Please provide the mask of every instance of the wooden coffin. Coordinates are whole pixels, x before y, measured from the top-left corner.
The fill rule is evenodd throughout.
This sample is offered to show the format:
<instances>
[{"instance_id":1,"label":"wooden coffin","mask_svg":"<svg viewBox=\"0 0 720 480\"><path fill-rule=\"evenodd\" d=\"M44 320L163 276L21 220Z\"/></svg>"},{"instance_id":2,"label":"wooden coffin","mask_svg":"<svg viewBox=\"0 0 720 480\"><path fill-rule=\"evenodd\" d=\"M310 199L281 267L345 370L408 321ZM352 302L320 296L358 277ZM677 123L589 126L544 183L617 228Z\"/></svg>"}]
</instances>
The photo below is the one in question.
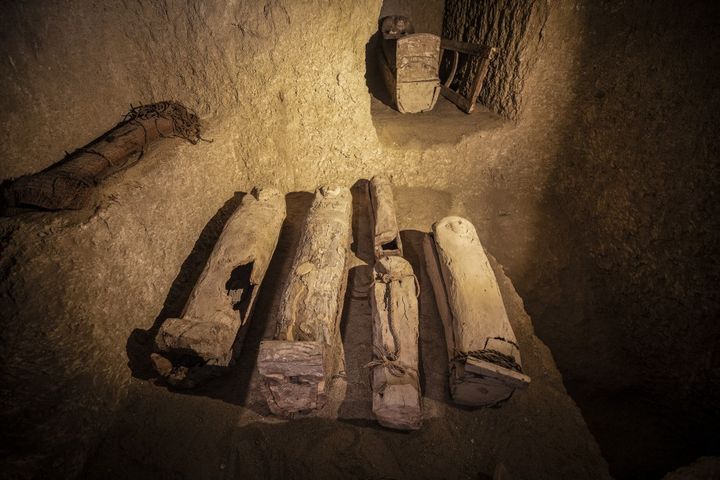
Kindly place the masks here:
<instances>
[{"instance_id":1,"label":"wooden coffin","mask_svg":"<svg viewBox=\"0 0 720 480\"><path fill-rule=\"evenodd\" d=\"M417 281L410 264L402 256L381 257L374 265L374 282L370 296L373 324L373 343L374 359L369 365L372 369L372 389L373 393L372 410L381 425L392 428L406 430L419 429L422 423L422 411L421 394L418 376L418 321Z\"/></svg>"},{"instance_id":2,"label":"wooden coffin","mask_svg":"<svg viewBox=\"0 0 720 480\"><path fill-rule=\"evenodd\" d=\"M402 244L399 230L396 218L393 193L391 184L387 178L383 176L374 176L370 183L370 200L373 228L373 241L375 257L379 258L393 255L402 256Z\"/></svg>"},{"instance_id":3,"label":"wooden coffin","mask_svg":"<svg viewBox=\"0 0 720 480\"><path fill-rule=\"evenodd\" d=\"M510 398L515 389L527 387L531 379L522 373L521 359L515 336L508 319L496 279L473 225L467 219L451 216L443 219L433 225L433 232L424 239L424 257L444 328L449 360L451 396L456 403L471 406L487 406L496 405Z\"/></svg>"},{"instance_id":4,"label":"wooden coffin","mask_svg":"<svg viewBox=\"0 0 720 480\"><path fill-rule=\"evenodd\" d=\"M329 188L325 187L316 192L314 201L304 225L299 244L275 317L277 327L274 339L261 342L258 358L258 370L264 381L266 398L272 412L281 416L321 408L327 399L326 389L338 365L339 347L339 324L346 286L351 232L352 198L348 187Z\"/></svg>"},{"instance_id":5,"label":"wooden coffin","mask_svg":"<svg viewBox=\"0 0 720 480\"><path fill-rule=\"evenodd\" d=\"M380 68L387 88L390 93L398 111L402 113L416 113L428 111L434 107L441 90L438 74L440 57L440 37L429 33L406 34L383 33L382 47L378 52Z\"/></svg>"},{"instance_id":6,"label":"wooden coffin","mask_svg":"<svg viewBox=\"0 0 720 480\"><path fill-rule=\"evenodd\" d=\"M244 197L240 206L228 220L211 254L205 267L186 304L181 318L169 318L161 326L156 336L156 345L161 354L154 354L152 359L158 372L165 377L170 384L180 387L194 387L203 379L222 373L232 362L242 347L242 337L237 334L249 321L257 295L275 249L286 213L284 196L275 189L257 189Z\"/></svg>"}]
</instances>

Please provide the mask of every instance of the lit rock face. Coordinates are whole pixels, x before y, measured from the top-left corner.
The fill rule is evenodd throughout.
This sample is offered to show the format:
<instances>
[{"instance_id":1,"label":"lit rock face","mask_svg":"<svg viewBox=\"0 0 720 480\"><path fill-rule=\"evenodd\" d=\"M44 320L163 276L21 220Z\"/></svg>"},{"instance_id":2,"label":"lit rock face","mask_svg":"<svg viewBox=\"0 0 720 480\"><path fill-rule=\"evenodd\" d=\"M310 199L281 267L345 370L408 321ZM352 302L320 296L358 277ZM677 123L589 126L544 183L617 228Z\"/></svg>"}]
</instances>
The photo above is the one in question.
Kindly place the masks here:
<instances>
[{"instance_id":1,"label":"lit rock face","mask_svg":"<svg viewBox=\"0 0 720 480\"><path fill-rule=\"evenodd\" d=\"M313 177L343 174L329 168L336 158L364 157L372 151L371 127L365 82L365 45L376 28L381 2L334 2L331 7L318 1L304 3L276 0L263 3L250 1L197 2L116 2L108 6L80 1L70 3L52 2L8 6L0 22L3 33L2 96L0 103L4 141L0 143L0 180L41 170L63 156L64 151L83 146L116 123L129 106L173 98L212 122L226 117L231 125L217 137L231 137L233 145L227 157L209 162L233 167L226 173L228 183L253 178L257 184L270 184L263 179L271 178L284 189L298 182L310 190L316 187ZM286 154L312 159L313 169L284 168Z\"/></svg>"},{"instance_id":2,"label":"lit rock face","mask_svg":"<svg viewBox=\"0 0 720 480\"><path fill-rule=\"evenodd\" d=\"M133 352L152 341L133 332L152 328L156 320L179 316L199 271L230 213L239 205L238 191L248 192L253 185L275 186L282 192L315 188L323 177L350 185L379 150L371 123L365 78L365 43L376 29L380 2L238 2L49 2L9 5L1 15L2 47L0 118L0 179L40 171L115 125L129 106L173 98L196 111L207 128L203 135L214 142L185 145L176 138L147 153L136 166L102 184L97 210L2 220L2 298L3 324L2 393L13 400L6 410L25 419L17 440L29 438L37 448L27 453L33 461L13 460L14 467L41 474L51 468L55 476L69 477L78 470L110 413L124 397L132 375L146 377ZM50 467L58 457L63 467Z\"/></svg>"}]
</instances>

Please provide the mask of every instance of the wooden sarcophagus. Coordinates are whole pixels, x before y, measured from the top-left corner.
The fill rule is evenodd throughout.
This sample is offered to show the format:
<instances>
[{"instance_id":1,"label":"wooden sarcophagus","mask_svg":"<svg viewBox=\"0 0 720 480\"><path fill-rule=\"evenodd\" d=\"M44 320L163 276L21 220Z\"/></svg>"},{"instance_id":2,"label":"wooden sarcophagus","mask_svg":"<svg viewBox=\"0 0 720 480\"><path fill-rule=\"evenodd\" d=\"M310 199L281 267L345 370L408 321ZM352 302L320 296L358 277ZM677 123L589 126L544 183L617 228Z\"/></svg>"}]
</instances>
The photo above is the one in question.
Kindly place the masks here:
<instances>
[{"instance_id":1,"label":"wooden sarcophagus","mask_svg":"<svg viewBox=\"0 0 720 480\"><path fill-rule=\"evenodd\" d=\"M180 318L170 318L164 321L156 335L155 342L159 353L153 353L151 357L157 371L173 386L190 388L207 379L222 373L232 364L241 348L245 329L241 330L249 321L259 290L277 244L286 211L284 195L274 189L258 189L244 196L240 206L228 220L214 248L198 281L191 293Z\"/></svg>"},{"instance_id":2,"label":"wooden sarcophagus","mask_svg":"<svg viewBox=\"0 0 720 480\"><path fill-rule=\"evenodd\" d=\"M0 201L6 209L5 213L17 213L29 208L50 210L79 209L89 207L96 188L104 179L137 163L153 144L165 138L178 137L195 144L202 140L200 133L200 122L196 114L177 102L164 101L153 104L133 107L119 124L88 145L69 154L61 161L38 173L21 177L0 187Z\"/></svg>"},{"instance_id":3,"label":"wooden sarcophagus","mask_svg":"<svg viewBox=\"0 0 720 480\"><path fill-rule=\"evenodd\" d=\"M402 256L403 252L401 239L396 217L394 199L391 182L385 177L379 175L372 178L370 185L370 198L371 214L373 230L373 247L376 258L395 255Z\"/></svg>"},{"instance_id":4,"label":"wooden sarcophagus","mask_svg":"<svg viewBox=\"0 0 720 480\"><path fill-rule=\"evenodd\" d=\"M495 276L473 225L467 220L460 217L451 216L443 219L433 225L432 232L424 240L424 254L428 274L431 280L439 312L443 323L449 359L450 389L453 400L459 404L470 406L490 406L499 404L510 398L516 389L526 387L531 379L522 372L521 358L515 335L509 321Z\"/></svg>"},{"instance_id":5,"label":"wooden sarcophagus","mask_svg":"<svg viewBox=\"0 0 720 480\"><path fill-rule=\"evenodd\" d=\"M272 412L283 416L322 408L327 399L327 389L334 373L339 365L340 346L339 325L347 282L349 251L351 240L352 197L349 189L344 187L331 188L323 187L317 191L303 228L297 251L282 294L280 305L273 319L277 326L274 339L261 342L257 363L259 375L263 378L265 396Z\"/></svg>"},{"instance_id":6,"label":"wooden sarcophagus","mask_svg":"<svg viewBox=\"0 0 720 480\"><path fill-rule=\"evenodd\" d=\"M402 113L417 113L432 110L441 91L441 87L438 74L440 58L440 37L427 33L414 33L408 18L391 16L383 19L381 25L381 47L378 51L379 66L386 86L398 111Z\"/></svg>"},{"instance_id":7,"label":"wooden sarcophagus","mask_svg":"<svg viewBox=\"0 0 720 480\"><path fill-rule=\"evenodd\" d=\"M422 423L422 397L418 374L419 351L418 346L419 327L418 284L410 263L398 256L379 257L373 269L374 281L370 291L370 299L373 323L373 361L367 365L372 368L371 381L373 394L372 399L372 410L380 424L387 427L404 430L412 430L419 429Z\"/></svg>"}]
</instances>

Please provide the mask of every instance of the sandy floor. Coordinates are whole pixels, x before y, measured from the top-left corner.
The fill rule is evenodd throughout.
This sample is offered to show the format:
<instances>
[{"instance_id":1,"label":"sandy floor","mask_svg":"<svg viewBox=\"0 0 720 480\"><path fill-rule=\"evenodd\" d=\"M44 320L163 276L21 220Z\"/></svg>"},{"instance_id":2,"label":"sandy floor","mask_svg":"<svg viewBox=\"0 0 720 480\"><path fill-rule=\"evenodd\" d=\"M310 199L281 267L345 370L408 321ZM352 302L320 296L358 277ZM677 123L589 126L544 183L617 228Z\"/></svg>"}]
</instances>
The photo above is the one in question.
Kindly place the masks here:
<instances>
[{"instance_id":1,"label":"sandy floor","mask_svg":"<svg viewBox=\"0 0 720 480\"><path fill-rule=\"evenodd\" d=\"M513 478L607 478L607 466L578 409L566 392L550 352L534 334L532 323L504 270L492 259L507 309L520 344L525 372L532 376L532 384L499 409L469 410L452 405L447 391L446 358L442 329L422 262L420 241L433 222L448 214L467 214L449 193L424 189L400 188L395 193L405 255L417 273L422 291L420 301L421 375L424 397L424 426L419 432L403 433L378 427L372 418L369 376L363 365L371 359L371 320L367 300L369 245L365 181L354 185L354 254L341 329L345 368L331 386L331 401L316 416L283 420L271 416L261 394L255 362L260 340L272 334L271 313L276 304L312 194L305 192L287 194L288 217L261 293L239 360L231 373L192 392L173 391L154 380L146 358L153 332L135 331L127 343L134 379L126 404L85 469L84 478L444 478L488 478L501 463ZM209 223L177 278L156 325L181 307L212 246L212 232L218 230L239 198L238 194Z\"/></svg>"},{"instance_id":2,"label":"sandy floor","mask_svg":"<svg viewBox=\"0 0 720 480\"><path fill-rule=\"evenodd\" d=\"M382 144L388 147L422 148L432 146L453 145L459 143L463 137L480 132L488 132L493 129L500 128L507 122L480 104L471 116L463 112L454 104L441 96L432 111L412 115L402 114L392 107L375 97L371 98L371 108L373 123L379 139Z\"/></svg>"}]
</instances>

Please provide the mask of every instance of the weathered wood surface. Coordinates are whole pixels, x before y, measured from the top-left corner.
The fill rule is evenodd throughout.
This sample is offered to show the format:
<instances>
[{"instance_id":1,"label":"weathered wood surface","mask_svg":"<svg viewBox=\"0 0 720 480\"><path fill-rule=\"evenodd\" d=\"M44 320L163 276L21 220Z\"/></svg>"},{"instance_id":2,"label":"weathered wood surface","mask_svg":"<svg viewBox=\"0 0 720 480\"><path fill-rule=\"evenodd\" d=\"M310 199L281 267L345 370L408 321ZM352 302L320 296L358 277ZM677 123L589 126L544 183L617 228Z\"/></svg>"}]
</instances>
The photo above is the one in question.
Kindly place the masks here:
<instances>
[{"instance_id":1,"label":"weathered wood surface","mask_svg":"<svg viewBox=\"0 0 720 480\"><path fill-rule=\"evenodd\" d=\"M373 227L373 241L375 257L378 258L385 256L395 255L402 256L402 243L396 217L393 193L390 181L385 176L374 176L370 183L370 203L372 215Z\"/></svg>"},{"instance_id":2,"label":"weathered wood surface","mask_svg":"<svg viewBox=\"0 0 720 480\"><path fill-rule=\"evenodd\" d=\"M272 412L281 415L321 408L326 400L326 390L338 363L336 345L339 341L339 326L348 274L348 255L351 238L352 199L349 189L343 187L331 188L324 187L316 192L314 201L304 225L299 244L283 293L279 307L274 317L277 327L274 339L261 342L257 368L264 381L266 398Z\"/></svg>"},{"instance_id":3,"label":"weathered wood surface","mask_svg":"<svg viewBox=\"0 0 720 480\"><path fill-rule=\"evenodd\" d=\"M508 319L496 279L473 226L468 220L458 217L446 217L433 225L433 234L427 236L424 243L424 256L444 328L449 359L451 395L456 403L472 406L485 406L498 404L509 398L516 388L524 388L531 379L522 373L520 353L516 342L516 338Z\"/></svg>"},{"instance_id":4,"label":"weathered wood surface","mask_svg":"<svg viewBox=\"0 0 720 480\"><path fill-rule=\"evenodd\" d=\"M95 187L103 179L136 163L151 144L161 138L180 136L195 144L199 139L199 121L194 114L175 102L161 102L156 104L137 107L128 114L128 119L122 122L91 144L74 152L62 161L41 172L21 177L3 188L3 201L10 212L15 208L39 208L51 210L70 209L78 209L88 206Z\"/></svg>"},{"instance_id":5,"label":"weathered wood surface","mask_svg":"<svg viewBox=\"0 0 720 480\"><path fill-rule=\"evenodd\" d=\"M439 47L443 50L449 50L453 52L453 61L450 74L441 87L441 91L444 97L454 103L462 110L469 114L473 112L476 107L477 101L483 85L491 61L497 52L496 48L453 40L443 38ZM469 74L472 78L467 96L461 95L458 91L452 90L451 85L457 71L459 56L460 53L468 54L473 57L477 57L475 68L468 68Z\"/></svg>"},{"instance_id":6,"label":"weathered wood surface","mask_svg":"<svg viewBox=\"0 0 720 480\"><path fill-rule=\"evenodd\" d=\"M438 81L439 56L440 52L440 37L427 33L417 33L404 36L396 40L396 55L394 68L398 82Z\"/></svg>"},{"instance_id":7,"label":"weathered wood surface","mask_svg":"<svg viewBox=\"0 0 720 480\"><path fill-rule=\"evenodd\" d=\"M440 58L440 38L436 35L424 33L397 36L384 34L382 41L382 51L379 57L380 67L387 87L398 110L402 113L417 113L432 110L440 94L440 86L438 74Z\"/></svg>"},{"instance_id":8,"label":"weathered wood surface","mask_svg":"<svg viewBox=\"0 0 720 480\"><path fill-rule=\"evenodd\" d=\"M374 268L374 282L370 295L373 323L373 342L374 360L368 365L372 368L373 412L381 425L392 428L406 430L419 429L422 423L422 413L421 392L418 376L418 342L419 328L417 280L409 263L400 256L378 258Z\"/></svg>"},{"instance_id":9,"label":"weathered wood surface","mask_svg":"<svg viewBox=\"0 0 720 480\"><path fill-rule=\"evenodd\" d=\"M197 283L192 291L180 318L168 318L161 326L156 336L156 345L167 361L162 361L156 353L152 358L159 373L167 378L171 384L181 387L194 387L198 379L222 372L223 368L230 365L242 347L242 340L238 333L249 321L259 290L275 249L286 213L284 196L276 189L257 189L244 197L240 206L229 219L220 236ZM193 358L197 366L190 368L183 366L189 356ZM172 365L175 359L179 365Z\"/></svg>"}]
</instances>

